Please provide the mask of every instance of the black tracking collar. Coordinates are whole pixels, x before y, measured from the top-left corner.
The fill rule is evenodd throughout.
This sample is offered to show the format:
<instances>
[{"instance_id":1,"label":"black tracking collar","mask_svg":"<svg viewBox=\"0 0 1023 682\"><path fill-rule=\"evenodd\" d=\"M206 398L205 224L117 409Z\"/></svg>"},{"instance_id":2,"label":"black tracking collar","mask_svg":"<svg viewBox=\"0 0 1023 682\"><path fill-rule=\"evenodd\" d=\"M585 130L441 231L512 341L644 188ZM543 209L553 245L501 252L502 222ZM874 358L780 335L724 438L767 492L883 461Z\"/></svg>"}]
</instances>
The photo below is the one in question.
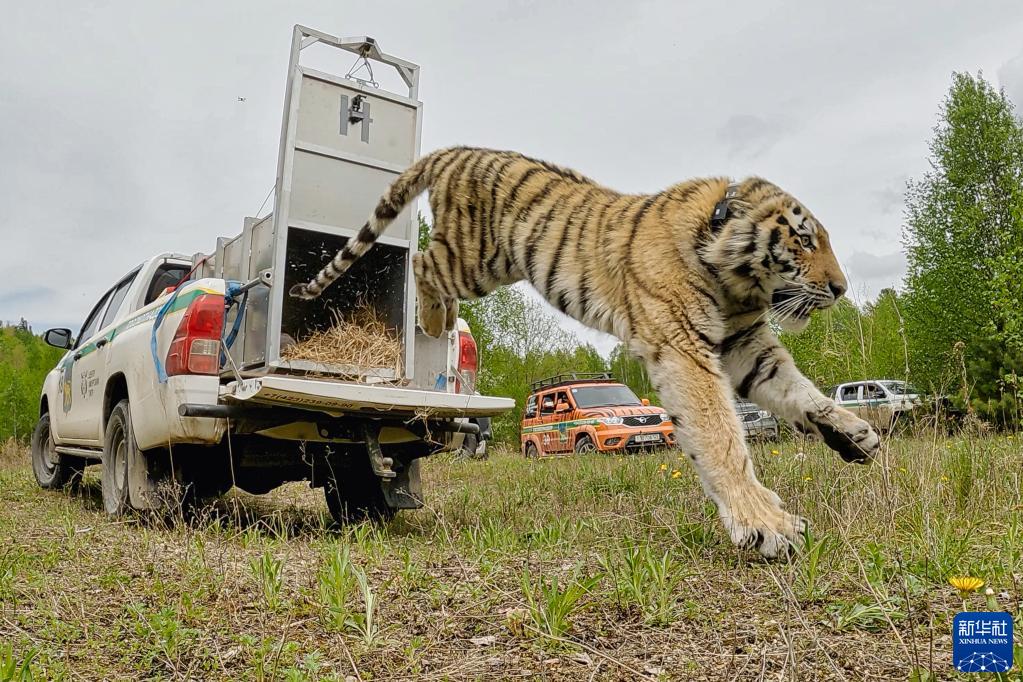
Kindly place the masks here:
<instances>
[{"instance_id":1,"label":"black tracking collar","mask_svg":"<svg viewBox=\"0 0 1023 682\"><path fill-rule=\"evenodd\" d=\"M721 201L716 204L710 219L710 223L711 227L716 229L722 226L728 220L730 202L738 195L739 187L739 183L732 183L727 187L725 196Z\"/></svg>"}]
</instances>

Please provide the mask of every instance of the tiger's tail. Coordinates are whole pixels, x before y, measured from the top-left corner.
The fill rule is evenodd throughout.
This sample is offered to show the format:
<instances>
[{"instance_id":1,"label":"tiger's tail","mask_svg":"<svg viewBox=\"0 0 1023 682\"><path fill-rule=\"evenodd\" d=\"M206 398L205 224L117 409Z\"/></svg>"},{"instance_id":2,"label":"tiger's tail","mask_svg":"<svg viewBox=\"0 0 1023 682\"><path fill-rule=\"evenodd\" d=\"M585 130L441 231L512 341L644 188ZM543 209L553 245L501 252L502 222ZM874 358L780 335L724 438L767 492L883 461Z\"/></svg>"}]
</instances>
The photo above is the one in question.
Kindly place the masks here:
<instances>
[{"instance_id":1,"label":"tiger's tail","mask_svg":"<svg viewBox=\"0 0 1023 682\"><path fill-rule=\"evenodd\" d=\"M370 250L378 238L404 207L430 186L435 159L441 154L451 150L442 150L423 157L403 172L390 186L380 199L373 213L354 238L349 239L348 243L308 283L294 285L289 292L290 296L306 300L316 299L361 257Z\"/></svg>"}]
</instances>

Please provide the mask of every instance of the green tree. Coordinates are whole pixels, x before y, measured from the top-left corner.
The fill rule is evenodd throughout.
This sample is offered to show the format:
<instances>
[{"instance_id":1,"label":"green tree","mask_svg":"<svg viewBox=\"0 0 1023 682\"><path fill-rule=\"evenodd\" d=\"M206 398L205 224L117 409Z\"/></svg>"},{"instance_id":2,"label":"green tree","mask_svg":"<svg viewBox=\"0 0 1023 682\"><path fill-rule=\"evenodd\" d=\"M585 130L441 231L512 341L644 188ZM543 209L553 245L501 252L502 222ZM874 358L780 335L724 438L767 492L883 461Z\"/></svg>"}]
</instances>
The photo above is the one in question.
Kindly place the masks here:
<instances>
[{"instance_id":1,"label":"green tree","mask_svg":"<svg viewBox=\"0 0 1023 682\"><path fill-rule=\"evenodd\" d=\"M918 380L937 388L956 380L955 348L962 348L963 364L975 369L992 364L984 360L992 352L991 340L999 349L1010 343L1019 347L1023 320L1018 305L1023 289L1023 161L1023 130L1014 116L1011 103L980 76L955 73L930 145L931 169L921 180L910 182L907 192L907 219L904 236L908 259L905 305L910 364Z\"/></svg>"},{"instance_id":2,"label":"green tree","mask_svg":"<svg viewBox=\"0 0 1023 682\"><path fill-rule=\"evenodd\" d=\"M47 345L40 338L33 335L26 324L22 324L15 327L0 327L0 440L11 438L24 442L28 440L38 418L41 387L46 374L54 367L63 352Z\"/></svg>"},{"instance_id":3,"label":"green tree","mask_svg":"<svg viewBox=\"0 0 1023 682\"><path fill-rule=\"evenodd\" d=\"M871 378L908 379L909 375L907 364L906 339L899 296L893 289L884 289L874 302L866 304L862 309L844 299L827 311L815 313L805 331L797 335L783 334L781 339L804 374L823 389L843 382Z\"/></svg>"}]
</instances>

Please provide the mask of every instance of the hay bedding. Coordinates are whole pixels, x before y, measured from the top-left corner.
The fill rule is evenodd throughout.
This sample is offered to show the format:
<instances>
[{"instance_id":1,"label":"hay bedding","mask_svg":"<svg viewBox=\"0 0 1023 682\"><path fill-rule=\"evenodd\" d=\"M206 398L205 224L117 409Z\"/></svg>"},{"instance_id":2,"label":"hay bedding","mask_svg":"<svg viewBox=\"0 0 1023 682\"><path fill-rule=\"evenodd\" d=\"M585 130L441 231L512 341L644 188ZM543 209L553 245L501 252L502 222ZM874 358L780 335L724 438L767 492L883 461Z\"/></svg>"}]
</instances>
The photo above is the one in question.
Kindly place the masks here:
<instances>
[{"instance_id":1,"label":"hay bedding","mask_svg":"<svg viewBox=\"0 0 1023 682\"><path fill-rule=\"evenodd\" d=\"M396 329L388 327L373 308L362 304L351 314L345 317L333 311L334 323L328 328L315 331L305 338L281 349L281 359L289 361L301 360L336 366L349 366L367 369L392 369L395 377L402 377L403 348Z\"/></svg>"}]
</instances>

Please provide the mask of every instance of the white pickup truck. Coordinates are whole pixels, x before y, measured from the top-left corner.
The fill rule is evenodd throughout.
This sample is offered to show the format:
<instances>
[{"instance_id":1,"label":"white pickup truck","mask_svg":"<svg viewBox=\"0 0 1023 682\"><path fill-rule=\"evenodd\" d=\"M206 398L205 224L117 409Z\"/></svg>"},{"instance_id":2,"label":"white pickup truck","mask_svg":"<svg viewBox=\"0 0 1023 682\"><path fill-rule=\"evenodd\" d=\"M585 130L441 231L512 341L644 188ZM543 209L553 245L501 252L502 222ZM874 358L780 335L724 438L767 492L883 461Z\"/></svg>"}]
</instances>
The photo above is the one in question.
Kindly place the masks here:
<instances>
[{"instance_id":1,"label":"white pickup truck","mask_svg":"<svg viewBox=\"0 0 1023 682\"><path fill-rule=\"evenodd\" d=\"M444 340L417 335L421 361L414 372L423 379L407 386L272 374L240 379L222 370L226 303L226 281L213 278L186 281L172 293L193 267L190 257L163 253L132 270L100 297L74 340L69 329L48 329L43 339L69 351L45 379L40 402L40 416L32 441L33 470L40 486L55 489L75 481L88 464L102 464L102 497L107 512L118 515L130 508L157 509L182 500L163 483L177 482L188 501L221 494L234 485L253 493L264 493L287 481L308 479L313 486L323 486L330 511L338 519L390 516L395 509L421 506L422 496L417 459L428 454L462 447L461 435L478 433L472 421L457 418L498 414L511 406L511 400L473 395L477 353L475 343L464 322ZM167 376L161 383L153 354L157 355ZM153 335L159 311L165 310L163 322Z\"/></svg>"},{"instance_id":2,"label":"white pickup truck","mask_svg":"<svg viewBox=\"0 0 1023 682\"><path fill-rule=\"evenodd\" d=\"M419 67L383 52L372 38L339 38L297 25L293 33L273 209L269 215L245 219L241 235L220 239L210 254L164 254L150 259L121 278L93 307L76 339L67 328L46 331L46 342L69 350L45 381L32 448L35 476L43 488L60 487L78 477L86 464L101 463L104 507L112 514L167 505L217 495L234 486L259 495L293 479L324 487L329 509L336 519L391 516L396 509L422 506L419 458L460 444L463 435L479 436L478 420L513 408L513 400L475 395L476 345L464 322L443 339L425 337L415 323L415 286L410 263L418 243L418 222L408 209L398 217L367 256L319 300L305 303L284 295L291 285L309 278L359 230L381 193L418 156L422 103L417 100ZM366 306L396 334L403 358L391 367L364 367L288 358L281 349ZM321 72L302 63L302 52L314 46L342 50L393 67L409 89L407 93L386 92L373 82Z\"/></svg>"}]
</instances>

